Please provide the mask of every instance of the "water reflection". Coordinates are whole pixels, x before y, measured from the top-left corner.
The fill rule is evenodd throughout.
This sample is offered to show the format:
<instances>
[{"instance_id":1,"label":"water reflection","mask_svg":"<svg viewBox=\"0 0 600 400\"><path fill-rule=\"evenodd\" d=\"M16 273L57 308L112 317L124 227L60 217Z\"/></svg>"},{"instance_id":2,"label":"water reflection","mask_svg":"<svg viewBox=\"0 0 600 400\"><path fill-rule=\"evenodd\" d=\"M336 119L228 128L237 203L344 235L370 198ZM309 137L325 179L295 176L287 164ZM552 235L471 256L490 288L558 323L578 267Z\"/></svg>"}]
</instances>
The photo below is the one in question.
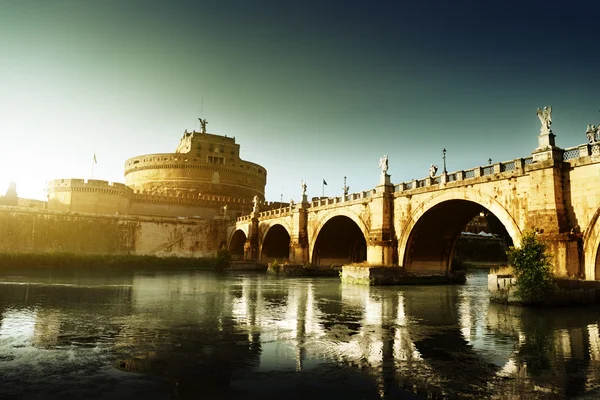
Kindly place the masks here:
<instances>
[{"instance_id":1,"label":"water reflection","mask_svg":"<svg viewBox=\"0 0 600 400\"><path fill-rule=\"evenodd\" d=\"M220 275L190 271L151 273L129 272L49 274L45 272L6 275L0 282L0 396L62 398L67 394L96 398L139 396L150 398L242 398L328 398L341 396L348 399L465 397L470 398L559 398L581 395L600 387L600 313L596 308L539 310L489 304L485 275L472 275L465 286L411 287L369 287L341 284L338 279L272 278L258 274Z\"/></svg>"}]
</instances>

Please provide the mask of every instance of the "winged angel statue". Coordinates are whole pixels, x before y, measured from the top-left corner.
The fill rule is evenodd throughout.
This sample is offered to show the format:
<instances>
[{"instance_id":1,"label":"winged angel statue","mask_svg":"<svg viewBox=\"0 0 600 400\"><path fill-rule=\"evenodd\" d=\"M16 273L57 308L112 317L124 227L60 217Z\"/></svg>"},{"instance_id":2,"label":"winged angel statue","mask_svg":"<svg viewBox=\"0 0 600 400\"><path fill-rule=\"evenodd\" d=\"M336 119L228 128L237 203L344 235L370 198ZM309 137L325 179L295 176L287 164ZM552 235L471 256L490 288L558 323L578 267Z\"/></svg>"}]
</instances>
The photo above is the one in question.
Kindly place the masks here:
<instances>
[{"instance_id":1,"label":"winged angel statue","mask_svg":"<svg viewBox=\"0 0 600 400\"><path fill-rule=\"evenodd\" d=\"M539 108L537 110L537 116L538 116L540 120L542 125L541 127L540 134L547 134L552 133L550 127L552 123L551 112L552 114L552 107L550 106L546 106L543 110Z\"/></svg>"},{"instance_id":2,"label":"winged angel statue","mask_svg":"<svg viewBox=\"0 0 600 400\"><path fill-rule=\"evenodd\" d=\"M387 174L388 166L388 157L389 156L385 155L380 158L378 169L379 168L381 168L382 172L382 176L383 175Z\"/></svg>"}]
</instances>

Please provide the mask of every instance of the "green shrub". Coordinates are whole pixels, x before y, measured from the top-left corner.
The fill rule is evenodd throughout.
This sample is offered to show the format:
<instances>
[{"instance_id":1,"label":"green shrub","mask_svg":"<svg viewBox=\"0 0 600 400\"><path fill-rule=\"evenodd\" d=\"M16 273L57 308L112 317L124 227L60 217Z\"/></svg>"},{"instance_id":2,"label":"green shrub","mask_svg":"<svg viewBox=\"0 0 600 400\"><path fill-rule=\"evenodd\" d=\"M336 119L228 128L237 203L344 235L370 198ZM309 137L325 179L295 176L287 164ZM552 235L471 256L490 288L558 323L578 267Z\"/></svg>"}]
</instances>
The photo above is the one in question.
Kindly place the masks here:
<instances>
[{"instance_id":1,"label":"green shrub","mask_svg":"<svg viewBox=\"0 0 600 400\"><path fill-rule=\"evenodd\" d=\"M523 233L520 248L511 247L507 252L508 261L513 270L516 280L516 288L515 295L522 302L528 304L536 304L544 302L551 292L555 291L557 287L554 278L550 261L551 257L547 252L547 244L537 238L537 233L533 231Z\"/></svg>"},{"instance_id":2,"label":"green shrub","mask_svg":"<svg viewBox=\"0 0 600 400\"><path fill-rule=\"evenodd\" d=\"M231 257L229 252L225 247L221 247L217 252L215 267L217 270L221 270L229 266L230 265Z\"/></svg>"}]
</instances>

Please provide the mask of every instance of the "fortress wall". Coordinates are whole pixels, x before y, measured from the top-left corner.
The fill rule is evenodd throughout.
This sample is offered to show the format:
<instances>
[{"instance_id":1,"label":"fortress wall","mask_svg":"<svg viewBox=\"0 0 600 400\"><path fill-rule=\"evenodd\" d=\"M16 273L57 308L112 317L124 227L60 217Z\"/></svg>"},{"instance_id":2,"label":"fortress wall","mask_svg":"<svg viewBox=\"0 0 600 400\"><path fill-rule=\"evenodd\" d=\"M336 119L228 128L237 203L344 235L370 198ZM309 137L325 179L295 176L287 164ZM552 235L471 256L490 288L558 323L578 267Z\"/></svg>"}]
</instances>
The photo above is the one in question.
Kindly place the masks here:
<instances>
[{"instance_id":1,"label":"fortress wall","mask_svg":"<svg viewBox=\"0 0 600 400\"><path fill-rule=\"evenodd\" d=\"M143 215L150 216L155 215L175 217L189 217L212 218L216 213L214 208L208 208L192 207L187 205L181 204L155 203L145 202L133 202L128 212L132 215Z\"/></svg>"},{"instance_id":2,"label":"fortress wall","mask_svg":"<svg viewBox=\"0 0 600 400\"><path fill-rule=\"evenodd\" d=\"M219 247L225 242L224 220L204 219L186 219L121 216L105 216L22 209L15 207L0 207L0 252L62 252L108 254L127 254L188 257L201 257L214 256Z\"/></svg>"},{"instance_id":3,"label":"fortress wall","mask_svg":"<svg viewBox=\"0 0 600 400\"><path fill-rule=\"evenodd\" d=\"M68 211L73 212L103 214L126 214L129 208L130 199L133 193L132 189L120 183L115 183L99 180L67 179L56 179L49 183L48 188L48 206L50 210Z\"/></svg>"},{"instance_id":4,"label":"fortress wall","mask_svg":"<svg viewBox=\"0 0 600 400\"><path fill-rule=\"evenodd\" d=\"M180 190L192 190L197 193L206 195L211 194L251 199L255 194L264 199L264 188L266 184L266 173L257 173L258 169L263 171L262 167L254 166L255 164L248 163L229 165L218 165L202 164L193 160L187 161L180 159L179 162L164 163L158 162L148 163L126 170L125 175L126 184L135 190L163 193L171 191L176 192Z\"/></svg>"}]
</instances>

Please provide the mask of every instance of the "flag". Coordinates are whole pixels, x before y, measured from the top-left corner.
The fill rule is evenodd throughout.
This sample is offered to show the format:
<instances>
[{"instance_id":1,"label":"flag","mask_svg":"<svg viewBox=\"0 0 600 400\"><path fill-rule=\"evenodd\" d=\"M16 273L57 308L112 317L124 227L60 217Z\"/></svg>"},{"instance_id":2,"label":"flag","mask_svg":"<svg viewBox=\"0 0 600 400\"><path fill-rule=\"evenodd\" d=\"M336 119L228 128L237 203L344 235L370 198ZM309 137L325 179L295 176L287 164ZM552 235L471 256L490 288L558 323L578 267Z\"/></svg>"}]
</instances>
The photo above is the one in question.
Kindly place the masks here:
<instances>
[{"instance_id":1,"label":"flag","mask_svg":"<svg viewBox=\"0 0 600 400\"><path fill-rule=\"evenodd\" d=\"M97 164L97 160L95 152L94 151L93 160L95 164Z\"/></svg>"},{"instance_id":2,"label":"flag","mask_svg":"<svg viewBox=\"0 0 600 400\"><path fill-rule=\"evenodd\" d=\"M327 183L323 178L323 185L327 185Z\"/></svg>"}]
</instances>

